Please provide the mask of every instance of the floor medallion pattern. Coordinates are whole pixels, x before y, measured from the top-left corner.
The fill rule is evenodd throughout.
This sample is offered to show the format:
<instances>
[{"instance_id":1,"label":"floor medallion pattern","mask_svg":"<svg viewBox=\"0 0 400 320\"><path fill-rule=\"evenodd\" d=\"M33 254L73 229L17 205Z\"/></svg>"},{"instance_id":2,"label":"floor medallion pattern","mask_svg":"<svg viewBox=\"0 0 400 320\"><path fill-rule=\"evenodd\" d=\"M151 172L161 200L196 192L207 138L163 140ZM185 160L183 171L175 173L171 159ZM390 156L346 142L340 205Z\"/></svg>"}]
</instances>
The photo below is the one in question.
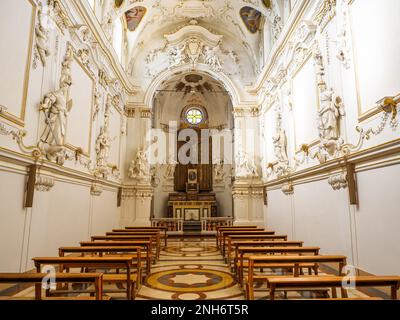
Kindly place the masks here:
<instances>
[{"instance_id":1,"label":"floor medallion pattern","mask_svg":"<svg viewBox=\"0 0 400 320\"><path fill-rule=\"evenodd\" d=\"M168 246L163 249L161 253L159 262L153 266L151 275L147 278L136 299L157 299L180 300L234 299L243 299L243 294L232 275L215 245L215 240L208 240L192 242L180 241L169 241Z\"/></svg>"}]
</instances>

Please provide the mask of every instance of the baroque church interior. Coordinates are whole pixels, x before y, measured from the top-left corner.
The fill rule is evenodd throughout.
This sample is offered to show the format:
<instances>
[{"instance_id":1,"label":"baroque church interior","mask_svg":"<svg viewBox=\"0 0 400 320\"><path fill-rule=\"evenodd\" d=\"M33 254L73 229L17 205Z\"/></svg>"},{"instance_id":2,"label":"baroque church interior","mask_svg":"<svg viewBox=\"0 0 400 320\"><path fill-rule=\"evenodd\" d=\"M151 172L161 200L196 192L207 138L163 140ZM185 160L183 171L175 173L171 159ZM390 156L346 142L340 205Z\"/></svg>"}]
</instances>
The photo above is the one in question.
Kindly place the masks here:
<instances>
[{"instance_id":1,"label":"baroque church interior","mask_svg":"<svg viewBox=\"0 0 400 320\"><path fill-rule=\"evenodd\" d=\"M400 286L399 208L400 186L400 142L399 119L400 89L400 0L0 0L0 240L0 300L334 300L397 300Z\"/></svg>"}]
</instances>

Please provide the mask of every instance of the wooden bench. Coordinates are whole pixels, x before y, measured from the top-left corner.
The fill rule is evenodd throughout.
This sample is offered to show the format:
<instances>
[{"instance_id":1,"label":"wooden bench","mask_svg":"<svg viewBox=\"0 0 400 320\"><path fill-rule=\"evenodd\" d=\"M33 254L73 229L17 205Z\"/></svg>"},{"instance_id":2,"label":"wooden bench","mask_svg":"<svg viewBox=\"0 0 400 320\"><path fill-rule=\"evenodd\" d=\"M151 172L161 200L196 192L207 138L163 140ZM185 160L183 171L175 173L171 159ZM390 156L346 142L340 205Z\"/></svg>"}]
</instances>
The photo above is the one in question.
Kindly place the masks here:
<instances>
[{"instance_id":1,"label":"wooden bench","mask_svg":"<svg viewBox=\"0 0 400 320\"><path fill-rule=\"evenodd\" d=\"M106 253L108 258L112 254L122 254L120 253L128 254L132 258L137 260L137 272L138 276L137 285L138 290L141 287L142 271L141 263L142 253L141 254L142 247L134 246L106 246L90 247L59 247L59 256L63 257L67 254L81 254L81 256L85 256L87 254L95 254L101 257Z\"/></svg>"},{"instance_id":2,"label":"wooden bench","mask_svg":"<svg viewBox=\"0 0 400 320\"><path fill-rule=\"evenodd\" d=\"M54 279L55 283L90 283L94 285L95 291L95 300L103 300L103 273L56 273ZM35 284L35 300L43 300L42 295L41 285L44 278L50 275L46 273L0 273L0 283L15 284L24 283ZM87 297L73 297L72 300L87 299ZM6 297L8 301L14 297ZM67 298L64 296L63 300Z\"/></svg>"},{"instance_id":3,"label":"wooden bench","mask_svg":"<svg viewBox=\"0 0 400 320\"><path fill-rule=\"evenodd\" d=\"M223 240L224 233L233 232L246 232L265 231L265 229L263 228L239 228L231 229L227 228L229 229L220 229L217 234L217 247L221 249L222 248Z\"/></svg>"},{"instance_id":4,"label":"wooden bench","mask_svg":"<svg viewBox=\"0 0 400 320\"><path fill-rule=\"evenodd\" d=\"M221 236L222 240L221 241L222 250L222 254L225 258L227 237L237 235L247 236L247 235L251 236L252 235L275 235L275 231L265 230L242 230L238 231L223 231L221 232Z\"/></svg>"},{"instance_id":5,"label":"wooden bench","mask_svg":"<svg viewBox=\"0 0 400 320\"><path fill-rule=\"evenodd\" d=\"M230 242L228 238L227 255L227 263L230 265L233 256L234 262L238 260L238 249L241 245L243 247L249 246L247 247L276 247L274 246L280 247L284 247L288 246L293 247L299 247L303 246L303 241L290 241L278 240L274 241L268 240L230 240Z\"/></svg>"},{"instance_id":6,"label":"wooden bench","mask_svg":"<svg viewBox=\"0 0 400 320\"><path fill-rule=\"evenodd\" d=\"M254 300L254 282L255 276L254 272L255 268L274 268L278 264L293 264L294 277L299 277L300 273L301 264L308 263L314 264L319 263L338 263L339 267L339 277L342 273L342 270L345 265L347 260L346 256L338 255L329 255L307 256L285 255L278 256L278 255L260 255L256 256L248 256L248 273L246 285L246 295L249 300ZM266 282L270 276L266 275L264 276L257 276L256 280Z\"/></svg>"},{"instance_id":7,"label":"wooden bench","mask_svg":"<svg viewBox=\"0 0 400 320\"><path fill-rule=\"evenodd\" d=\"M244 275L244 269L248 268L248 258L257 254L265 254L274 255L279 254L283 255L288 254L296 254L301 255L306 254L319 255L320 247L257 247L248 247L239 247L237 253L238 251L238 256L235 261L234 268L239 284L242 286ZM311 268L308 266L309 270L309 274L311 274L311 269L315 265L311 265ZM313 268L316 274L318 273L318 269Z\"/></svg>"},{"instance_id":8,"label":"wooden bench","mask_svg":"<svg viewBox=\"0 0 400 320\"><path fill-rule=\"evenodd\" d=\"M147 231L140 231L112 232L108 232L107 231L106 236L117 236L115 237L122 236L146 236L150 235L153 236L156 244L156 256L158 260L161 249L161 235L159 230L149 230Z\"/></svg>"},{"instance_id":9,"label":"wooden bench","mask_svg":"<svg viewBox=\"0 0 400 320\"><path fill-rule=\"evenodd\" d=\"M343 282L347 280L347 277L337 276L314 276L312 277L275 277L267 280L268 282L270 297L271 301L275 299L276 290L280 290L297 288L304 289L319 287L333 288L332 296L336 299L336 288L342 288L342 297L347 299L347 291L343 289ZM400 287L400 276L356 276L354 279L356 287L391 287L391 299L397 300L397 292Z\"/></svg>"},{"instance_id":10,"label":"wooden bench","mask_svg":"<svg viewBox=\"0 0 400 320\"><path fill-rule=\"evenodd\" d=\"M167 231L168 231L168 227L164 226L154 227L136 226L134 227L125 227L125 229L120 229L121 230L131 231L140 230L160 230L161 233L162 231L164 238L164 245L167 246L167 240L168 236ZM116 229L112 231L114 231L119 230L117 229Z\"/></svg>"},{"instance_id":11,"label":"wooden bench","mask_svg":"<svg viewBox=\"0 0 400 320\"><path fill-rule=\"evenodd\" d=\"M219 245L220 235L221 231L226 230L226 231L233 230L231 231L238 230L248 230L263 229L256 226L232 226L228 227L227 226L223 227L216 227L216 245L218 249L220 244Z\"/></svg>"},{"instance_id":12,"label":"wooden bench","mask_svg":"<svg viewBox=\"0 0 400 320\"><path fill-rule=\"evenodd\" d=\"M146 255L146 274L149 275L151 271L152 257L151 245L151 241L147 240L140 240L136 241L96 241L80 242L80 246L83 247L134 247L138 246L143 248L142 252L141 253Z\"/></svg>"},{"instance_id":13,"label":"wooden bench","mask_svg":"<svg viewBox=\"0 0 400 320\"><path fill-rule=\"evenodd\" d=\"M155 245L155 260L158 260L160 252L160 245L159 241L157 244L157 237L153 235L112 235L108 236L92 236L91 239L92 242L97 241L128 241L133 240L131 241L140 240L151 241L150 247L153 248L154 243Z\"/></svg>"},{"instance_id":14,"label":"wooden bench","mask_svg":"<svg viewBox=\"0 0 400 320\"><path fill-rule=\"evenodd\" d=\"M138 275L134 273L132 275L132 269L134 262L132 257L38 257L33 259L37 272L41 272L41 266L46 265L58 265L60 269L59 272L73 268L107 269L126 269L126 274L103 274L103 282L122 283L120 282L126 283L127 300L132 300L135 295L135 284L137 283ZM36 285L36 291L40 290L40 286Z\"/></svg>"},{"instance_id":15,"label":"wooden bench","mask_svg":"<svg viewBox=\"0 0 400 320\"><path fill-rule=\"evenodd\" d=\"M230 234L226 236L226 239L223 244L223 248L222 253L223 257L227 260L228 258L227 254L228 248L231 248L231 242L234 241L241 241L245 240L250 241L248 240L264 241L268 240L269 241L287 241L287 235L264 234L249 234L245 235L241 234Z\"/></svg>"}]
</instances>

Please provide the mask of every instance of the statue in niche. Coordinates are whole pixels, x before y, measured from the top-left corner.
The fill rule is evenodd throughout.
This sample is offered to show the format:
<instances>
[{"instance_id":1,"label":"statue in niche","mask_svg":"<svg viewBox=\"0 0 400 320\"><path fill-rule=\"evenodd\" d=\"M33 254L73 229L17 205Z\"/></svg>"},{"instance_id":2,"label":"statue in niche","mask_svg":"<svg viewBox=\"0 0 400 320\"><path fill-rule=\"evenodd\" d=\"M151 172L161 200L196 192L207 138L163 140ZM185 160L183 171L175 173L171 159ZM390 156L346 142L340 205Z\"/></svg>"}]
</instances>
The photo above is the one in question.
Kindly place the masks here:
<instances>
[{"instance_id":1,"label":"statue in niche","mask_svg":"<svg viewBox=\"0 0 400 320\"><path fill-rule=\"evenodd\" d=\"M174 179L174 176L177 163L178 164L175 160L171 160L167 165L166 171L164 176L166 180L170 180Z\"/></svg>"},{"instance_id":2,"label":"statue in niche","mask_svg":"<svg viewBox=\"0 0 400 320\"><path fill-rule=\"evenodd\" d=\"M345 115L345 113L342 101L340 97L336 96L332 89L328 89L325 83L320 86L320 92L321 108L319 112L318 125L319 135L321 140L338 140L340 137L340 118Z\"/></svg>"},{"instance_id":3,"label":"statue in niche","mask_svg":"<svg viewBox=\"0 0 400 320\"><path fill-rule=\"evenodd\" d=\"M318 159L320 163L324 163L328 160L336 155L341 149L344 143L343 139L340 136L340 118L345 115L344 107L341 98L335 95L334 91L332 89L328 89L325 83L320 84L320 92L321 108L318 114L318 128L320 140L320 144L317 152L311 157Z\"/></svg>"},{"instance_id":4,"label":"statue in niche","mask_svg":"<svg viewBox=\"0 0 400 320\"><path fill-rule=\"evenodd\" d=\"M236 168L235 173L236 177L245 178L251 178L256 177L258 176L257 171L256 164L255 166L254 160L250 159L248 155L245 151L241 150L240 149L236 155L235 163L236 161Z\"/></svg>"},{"instance_id":5,"label":"statue in niche","mask_svg":"<svg viewBox=\"0 0 400 320\"><path fill-rule=\"evenodd\" d=\"M97 157L97 167L100 168L106 168L107 166L108 161L109 151L111 144L111 140L108 132L108 128L106 126L102 126L100 130L100 133L96 141L96 145L95 149Z\"/></svg>"},{"instance_id":6,"label":"statue in niche","mask_svg":"<svg viewBox=\"0 0 400 320\"><path fill-rule=\"evenodd\" d=\"M145 150L141 148L142 149L139 149L135 159L131 162L131 164L129 168L128 174L130 178L135 179L141 182L150 182L151 176L151 168L148 159L147 154Z\"/></svg>"},{"instance_id":7,"label":"statue in niche","mask_svg":"<svg viewBox=\"0 0 400 320\"><path fill-rule=\"evenodd\" d=\"M219 48L218 46L214 48L208 47L210 46L205 46L204 51L204 58L205 64L208 64L211 68L214 71L220 72L223 68L221 62L217 54L217 52Z\"/></svg>"},{"instance_id":8,"label":"statue in niche","mask_svg":"<svg viewBox=\"0 0 400 320\"><path fill-rule=\"evenodd\" d=\"M42 8L40 5L38 13L38 23L35 28L35 33L36 49L40 58L41 61L44 67L46 66L46 58L51 55L48 47L47 44L48 38L47 33L43 25L42 20Z\"/></svg>"},{"instance_id":9,"label":"statue in niche","mask_svg":"<svg viewBox=\"0 0 400 320\"><path fill-rule=\"evenodd\" d=\"M170 57L170 68L174 67L179 66L185 63L186 57L187 59L186 55L185 50L186 52L186 46L187 45L183 44L179 46L177 46L172 48L169 55Z\"/></svg>"},{"instance_id":10,"label":"statue in niche","mask_svg":"<svg viewBox=\"0 0 400 320\"><path fill-rule=\"evenodd\" d=\"M274 147L275 155L279 163L286 163L288 162L287 147L287 138L285 130L283 129L281 124L282 120L282 117L280 112L278 112L277 115L276 131L276 135L273 138L273 143Z\"/></svg>"},{"instance_id":11,"label":"statue in niche","mask_svg":"<svg viewBox=\"0 0 400 320\"><path fill-rule=\"evenodd\" d=\"M62 73L60 83L60 89L46 94L39 106L39 111L43 111L45 115L45 127L40 139L39 146L45 153L47 158L51 161L56 160L58 164L62 165L65 160L65 152L64 148L65 142L68 114L72 107L72 100L68 101L69 91L72 84L72 80L70 70L70 65L72 60L71 56L72 52L70 47L67 50L67 54L62 64Z\"/></svg>"},{"instance_id":12,"label":"statue in niche","mask_svg":"<svg viewBox=\"0 0 400 320\"><path fill-rule=\"evenodd\" d=\"M219 182L223 181L225 176L224 165L224 161L220 159L218 159L214 165L214 175L213 177L215 181Z\"/></svg>"}]
</instances>

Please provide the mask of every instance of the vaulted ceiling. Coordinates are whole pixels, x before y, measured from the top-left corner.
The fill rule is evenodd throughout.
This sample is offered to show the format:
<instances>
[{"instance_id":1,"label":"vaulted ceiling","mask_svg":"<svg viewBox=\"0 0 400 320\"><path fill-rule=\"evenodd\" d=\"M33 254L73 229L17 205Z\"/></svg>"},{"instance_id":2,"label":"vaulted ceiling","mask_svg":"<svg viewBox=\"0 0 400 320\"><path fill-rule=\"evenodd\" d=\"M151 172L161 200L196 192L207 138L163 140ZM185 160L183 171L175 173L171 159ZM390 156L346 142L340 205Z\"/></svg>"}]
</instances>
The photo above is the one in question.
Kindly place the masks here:
<instances>
[{"instance_id":1,"label":"vaulted ceiling","mask_svg":"<svg viewBox=\"0 0 400 320\"><path fill-rule=\"evenodd\" d=\"M103 16L107 16L106 12L112 12L113 20L122 19L125 25L125 57L123 64L133 83L146 87L166 66L162 63L169 58L161 54L166 52L166 45L165 35L174 33L183 27L194 23L208 30L213 34L222 36L221 49L225 55L224 72L229 77L244 85L251 85L261 67L260 59L262 54L263 38L262 30L265 24L272 24L274 17L281 16L284 0L146 0L109 0L103 11ZM159 54L156 58L155 53Z\"/></svg>"}]
</instances>

